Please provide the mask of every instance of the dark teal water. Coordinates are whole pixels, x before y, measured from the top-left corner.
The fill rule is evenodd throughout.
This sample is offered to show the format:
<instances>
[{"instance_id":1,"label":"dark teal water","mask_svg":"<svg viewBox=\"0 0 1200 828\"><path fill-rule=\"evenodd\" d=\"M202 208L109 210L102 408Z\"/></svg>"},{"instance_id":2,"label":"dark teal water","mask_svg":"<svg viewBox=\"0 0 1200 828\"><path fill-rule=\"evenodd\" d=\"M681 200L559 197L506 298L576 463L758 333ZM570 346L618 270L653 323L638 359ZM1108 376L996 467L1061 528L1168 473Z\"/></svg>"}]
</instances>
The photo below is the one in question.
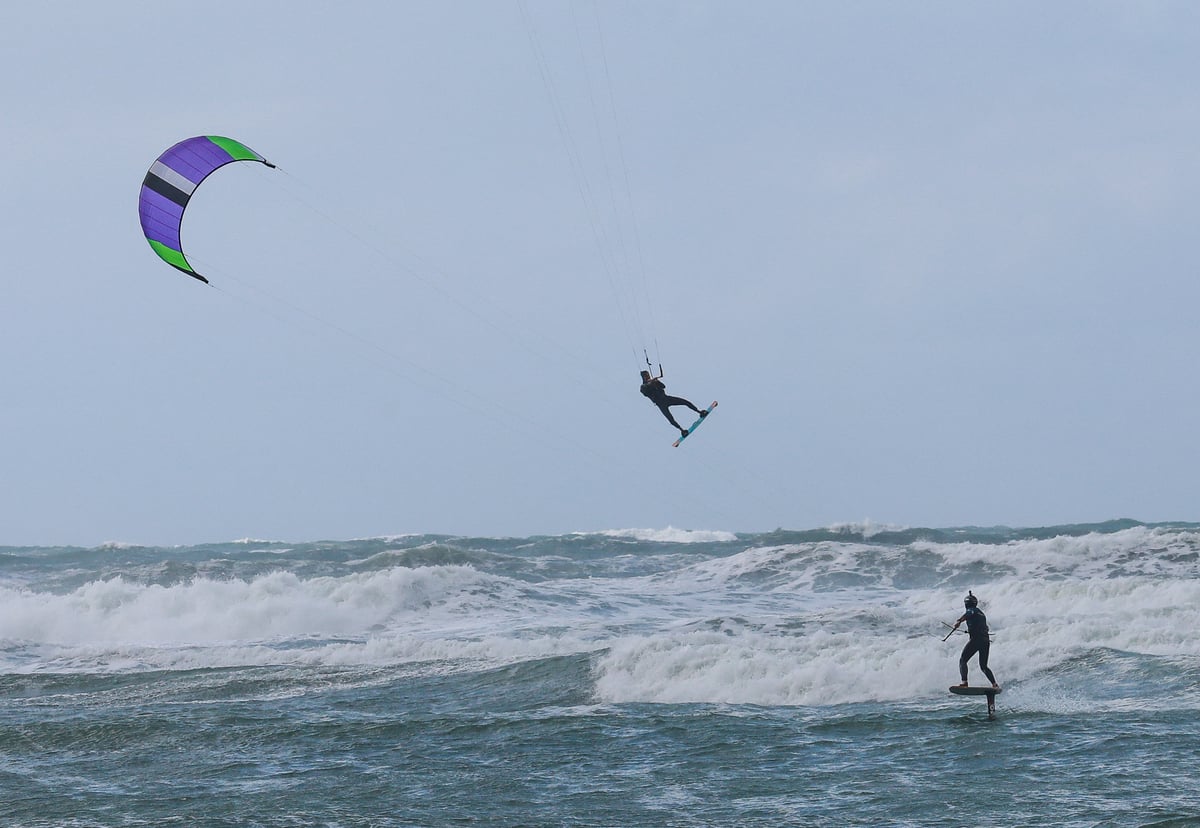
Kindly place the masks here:
<instances>
[{"instance_id":1,"label":"dark teal water","mask_svg":"<svg viewBox=\"0 0 1200 828\"><path fill-rule=\"evenodd\" d=\"M186 548L2 549L0 556L0 824L21 826L226 825L300 826L501 825L673 826L884 825L1199 825L1200 685L1198 526L1111 525L1040 530L839 531L755 536L645 532L529 539L401 538L298 545L245 543ZM981 597L995 636L991 663L1005 689L992 722L982 700L950 697L961 640L940 641L968 586Z\"/></svg>"}]
</instances>

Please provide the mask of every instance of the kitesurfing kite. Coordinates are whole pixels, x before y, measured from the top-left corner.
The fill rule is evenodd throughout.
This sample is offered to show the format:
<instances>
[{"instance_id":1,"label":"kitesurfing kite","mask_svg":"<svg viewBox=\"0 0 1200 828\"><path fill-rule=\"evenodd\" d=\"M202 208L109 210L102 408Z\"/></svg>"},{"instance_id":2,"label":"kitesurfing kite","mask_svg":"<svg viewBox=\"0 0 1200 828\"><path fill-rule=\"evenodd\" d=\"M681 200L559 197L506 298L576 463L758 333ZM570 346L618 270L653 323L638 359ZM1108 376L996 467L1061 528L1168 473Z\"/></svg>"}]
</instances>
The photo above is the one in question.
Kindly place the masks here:
<instances>
[{"instance_id":1,"label":"kitesurfing kite","mask_svg":"<svg viewBox=\"0 0 1200 828\"><path fill-rule=\"evenodd\" d=\"M182 250L180 234L184 211L196 188L216 169L234 161L256 161L274 169L275 165L236 140L218 136L199 136L184 140L165 151L150 168L142 185L139 203L140 220L146 238L155 253L173 267L203 282L209 281L191 266Z\"/></svg>"}]
</instances>

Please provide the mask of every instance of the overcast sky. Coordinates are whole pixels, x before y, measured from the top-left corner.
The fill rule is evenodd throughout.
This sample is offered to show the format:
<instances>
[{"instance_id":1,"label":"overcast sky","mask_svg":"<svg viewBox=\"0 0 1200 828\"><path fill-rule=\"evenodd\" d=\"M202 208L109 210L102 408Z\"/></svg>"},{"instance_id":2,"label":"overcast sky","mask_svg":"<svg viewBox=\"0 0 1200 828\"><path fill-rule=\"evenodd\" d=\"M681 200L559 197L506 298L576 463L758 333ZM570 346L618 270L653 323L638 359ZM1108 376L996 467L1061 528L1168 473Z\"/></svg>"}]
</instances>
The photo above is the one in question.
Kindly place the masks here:
<instances>
[{"instance_id":1,"label":"overcast sky","mask_svg":"<svg viewBox=\"0 0 1200 828\"><path fill-rule=\"evenodd\" d=\"M247 537L296 541L406 533L517 535L639 527L753 531L866 521L903 525L1040 525L1109 519L1197 520L1200 406L1196 207L1200 181L1200 7L1188 2L426 2L114 2L11 3L0 31L0 236L5 399L0 411L0 544L198 543ZM141 237L136 201L145 170L168 145L201 133L235 137L280 166L237 164L218 171L198 190L183 224L184 248L212 288L165 266ZM686 444L637 389L643 344L673 393L721 407Z\"/></svg>"}]
</instances>

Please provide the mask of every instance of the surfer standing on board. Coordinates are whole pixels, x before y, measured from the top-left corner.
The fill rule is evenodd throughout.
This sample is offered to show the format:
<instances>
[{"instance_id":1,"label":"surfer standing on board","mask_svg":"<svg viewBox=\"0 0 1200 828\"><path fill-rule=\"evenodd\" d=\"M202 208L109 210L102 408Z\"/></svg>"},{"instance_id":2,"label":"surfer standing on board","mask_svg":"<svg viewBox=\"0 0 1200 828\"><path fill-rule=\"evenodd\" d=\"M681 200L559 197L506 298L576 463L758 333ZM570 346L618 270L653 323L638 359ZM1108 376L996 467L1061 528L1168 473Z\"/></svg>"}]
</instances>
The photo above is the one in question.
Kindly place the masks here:
<instances>
[{"instance_id":1,"label":"surfer standing on board","mask_svg":"<svg viewBox=\"0 0 1200 828\"><path fill-rule=\"evenodd\" d=\"M655 379L648 370L641 370L642 383L639 391L654 403L672 425L681 431L682 436L688 436L688 429L684 428L674 419L669 410L670 407L680 405L688 407L703 418L707 415L707 411L702 411L689 401L683 398L666 395L665 385L661 380L662 374L660 366L660 375Z\"/></svg>"},{"instance_id":2,"label":"surfer standing on board","mask_svg":"<svg viewBox=\"0 0 1200 828\"><path fill-rule=\"evenodd\" d=\"M993 688L999 687L993 674L988 665L990 645L989 631L985 615L978 607L978 600L970 590L968 596L964 599L965 609L964 613L955 623L952 631L957 629L965 620L969 639L962 651L959 662L961 681L960 687L967 687L968 660L978 652L979 658L979 667L991 683Z\"/></svg>"}]
</instances>

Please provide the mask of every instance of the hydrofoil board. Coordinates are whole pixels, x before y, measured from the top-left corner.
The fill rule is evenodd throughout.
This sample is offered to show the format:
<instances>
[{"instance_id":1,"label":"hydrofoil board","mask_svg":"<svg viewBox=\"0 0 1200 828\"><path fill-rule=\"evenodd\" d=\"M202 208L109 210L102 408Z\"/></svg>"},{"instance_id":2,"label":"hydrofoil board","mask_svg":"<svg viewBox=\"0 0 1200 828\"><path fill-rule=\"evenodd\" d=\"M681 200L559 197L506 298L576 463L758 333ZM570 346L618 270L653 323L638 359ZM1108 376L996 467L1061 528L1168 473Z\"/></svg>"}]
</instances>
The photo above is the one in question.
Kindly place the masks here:
<instances>
[{"instance_id":1,"label":"hydrofoil board","mask_svg":"<svg viewBox=\"0 0 1200 828\"><path fill-rule=\"evenodd\" d=\"M964 696L986 696L988 720L993 720L995 717L995 697L1001 692L1001 688L988 686L969 686L965 687L957 685L948 688L952 694Z\"/></svg>"}]
</instances>

